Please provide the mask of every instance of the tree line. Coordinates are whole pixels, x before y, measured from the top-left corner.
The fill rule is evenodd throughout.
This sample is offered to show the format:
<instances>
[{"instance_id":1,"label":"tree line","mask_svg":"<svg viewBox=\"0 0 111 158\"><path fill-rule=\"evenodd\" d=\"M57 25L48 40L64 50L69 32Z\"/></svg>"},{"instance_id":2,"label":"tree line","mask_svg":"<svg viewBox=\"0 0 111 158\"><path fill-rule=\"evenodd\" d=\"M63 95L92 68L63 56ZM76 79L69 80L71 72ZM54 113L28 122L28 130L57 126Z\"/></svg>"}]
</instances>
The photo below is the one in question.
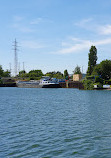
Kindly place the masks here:
<instances>
[{"instance_id":1,"label":"tree line","mask_svg":"<svg viewBox=\"0 0 111 158\"><path fill-rule=\"evenodd\" d=\"M64 79L68 80L69 78L69 74L67 68L66 70L65 68L64 73L62 73L59 71L54 71L48 72L44 74L42 71L43 70L32 70L28 72L24 71L26 70L21 70L17 76L15 76L15 77L23 79L34 80L40 80L42 76L49 76L51 78ZM11 77L11 72L7 70L5 71L3 70L1 64L0 66L0 77ZM81 71L79 66L77 65L73 72L75 74L81 74Z\"/></svg>"},{"instance_id":2,"label":"tree line","mask_svg":"<svg viewBox=\"0 0 111 158\"><path fill-rule=\"evenodd\" d=\"M103 85L104 84L110 84L111 86L111 60L105 59L107 60L104 60L97 64L97 58L98 60L97 53L97 48L95 46L91 46L91 47L88 54L88 67L86 75L86 79L83 81L85 89L93 89L94 85L94 84L99 85L97 86L101 88Z\"/></svg>"}]
</instances>

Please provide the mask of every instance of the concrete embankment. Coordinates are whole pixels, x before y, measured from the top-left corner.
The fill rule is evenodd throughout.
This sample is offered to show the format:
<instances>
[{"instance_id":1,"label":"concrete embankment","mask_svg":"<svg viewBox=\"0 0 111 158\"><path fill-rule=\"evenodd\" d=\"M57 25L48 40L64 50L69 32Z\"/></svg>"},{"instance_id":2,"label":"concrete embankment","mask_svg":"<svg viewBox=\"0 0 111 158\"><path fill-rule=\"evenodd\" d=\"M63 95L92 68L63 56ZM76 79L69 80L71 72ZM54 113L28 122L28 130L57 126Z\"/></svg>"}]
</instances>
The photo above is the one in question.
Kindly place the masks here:
<instances>
[{"instance_id":1,"label":"concrete embankment","mask_svg":"<svg viewBox=\"0 0 111 158\"><path fill-rule=\"evenodd\" d=\"M83 83L82 83L78 81L66 81L65 83L61 83L63 82L59 83L62 88L73 88L84 89Z\"/></svg>"},{"instance_id":2,"label":"concrete embankment","mask_svg":"<svg viewBox=\"0 0 111 158\"><path fill-rule=\"evenodd\" d=\"M5 84L0 84L0 87L17 87L16 83L3 83Z\"/></svg>"}]
</instances>

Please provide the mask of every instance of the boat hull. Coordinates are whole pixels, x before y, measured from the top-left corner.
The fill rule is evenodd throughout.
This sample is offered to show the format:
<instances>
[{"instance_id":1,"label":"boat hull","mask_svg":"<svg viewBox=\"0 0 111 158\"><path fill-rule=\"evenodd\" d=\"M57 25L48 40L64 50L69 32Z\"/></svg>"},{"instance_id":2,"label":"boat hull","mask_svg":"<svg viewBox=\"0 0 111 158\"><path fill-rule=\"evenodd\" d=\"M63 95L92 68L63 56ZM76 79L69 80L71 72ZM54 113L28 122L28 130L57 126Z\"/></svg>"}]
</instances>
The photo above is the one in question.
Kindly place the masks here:
<instances>
[{"instance_id":1,"label":"boat hull","mask_svg":"<svg viewBox=\"0 0 111 158\"><path fill-rule=\"evenodd\" d=\"M40 87L45 88L60 88L62 87L58 84L45 84L47 85L43 85Z\"/></svg>"}]
</instances>

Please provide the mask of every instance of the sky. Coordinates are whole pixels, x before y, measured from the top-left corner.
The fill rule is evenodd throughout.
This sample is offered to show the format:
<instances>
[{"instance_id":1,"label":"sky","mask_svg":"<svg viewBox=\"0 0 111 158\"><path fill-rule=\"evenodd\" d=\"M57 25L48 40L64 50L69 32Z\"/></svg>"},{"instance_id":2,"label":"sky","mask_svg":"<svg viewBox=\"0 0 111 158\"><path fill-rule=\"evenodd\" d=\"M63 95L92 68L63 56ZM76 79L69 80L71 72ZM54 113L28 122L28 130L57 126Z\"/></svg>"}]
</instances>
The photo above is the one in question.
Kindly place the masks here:
<instances>
[{"instance_id":1,"label":"sky","mask_svg":"<svg viewBox=\"0 0 111 158\"><path fill-rule=\"evenodd\" d=\"M63 73L66 68L71 75L77 65L81 67L81 71L86 74L88 63L88 56L89 50L92 45L96 45L98 59L97 63L99 63L103 60L107 59L111 59L111 0L0 0L0 63L4 70L9 69L11 64L11 71L14 75L14 40L17 40L18 49L17 53L18 59L18 69L23 71L23 62L26 72L36 69L41 69L44 73L54 71L59 71Z\"/></svg>"}]
</instances>

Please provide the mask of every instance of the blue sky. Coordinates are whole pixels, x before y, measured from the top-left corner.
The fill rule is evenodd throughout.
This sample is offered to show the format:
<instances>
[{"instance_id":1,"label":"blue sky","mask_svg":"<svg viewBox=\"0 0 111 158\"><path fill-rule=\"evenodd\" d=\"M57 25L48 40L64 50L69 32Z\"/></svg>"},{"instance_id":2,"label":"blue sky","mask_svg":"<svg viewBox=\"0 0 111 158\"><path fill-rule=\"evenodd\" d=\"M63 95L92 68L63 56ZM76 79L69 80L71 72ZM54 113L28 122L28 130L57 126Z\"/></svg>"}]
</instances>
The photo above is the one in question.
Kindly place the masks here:
<instances>
[{"instance_id":1,"label":"blue sky","mask_svg":"<svg viewBox=\"0 0 111 158\"><path fill-rule=\"evenodd\" d=\"M111 59L111 0L17 0L0 0L0 63L3 67L4 70L9 69L9 63L11 63L12 71L12 75L14 72L14 59L13 42L16 38L19 46L18 57L18 63L20 63L20 70L24 69L23 68L23 61L27 72L33 69L41 69L45 73L51 71L59 71L63 72L66 68L70 74L71 74L74 69L77 65L84 68L83 69L84 74L87 70L88 58L88 53L91 45L95 45L98 51L98 63L105 59Z\"/></svg>"}]
</instances>

